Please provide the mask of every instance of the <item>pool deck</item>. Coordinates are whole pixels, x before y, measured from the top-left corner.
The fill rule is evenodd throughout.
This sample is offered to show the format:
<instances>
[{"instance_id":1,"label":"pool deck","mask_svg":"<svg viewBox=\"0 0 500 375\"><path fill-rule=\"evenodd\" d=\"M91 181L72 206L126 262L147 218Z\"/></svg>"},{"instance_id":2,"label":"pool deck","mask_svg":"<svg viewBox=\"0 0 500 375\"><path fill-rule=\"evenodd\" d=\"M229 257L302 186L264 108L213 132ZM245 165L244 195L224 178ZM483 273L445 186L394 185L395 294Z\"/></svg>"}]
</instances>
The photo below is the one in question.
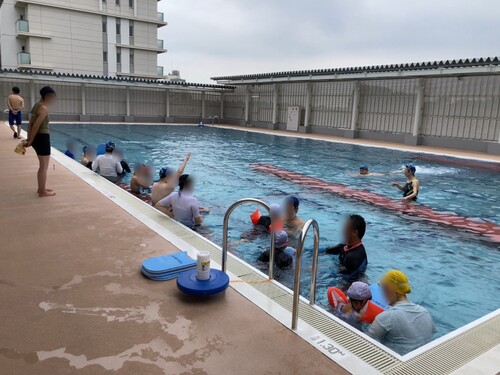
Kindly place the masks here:
<instances>
[{"instance_id":1,"label":"pool deck","mask_svg":"<svg viewBox=\"0 0 500 375\"><path fill-rule=\"evenodd\" d=\"M425 146L415 146L398 143L356 138L352 139L330 135L315 134L307 133L302 133L280 130L272 130L260 128L248 127L233 125L215 125L216 127L260 133L284 136L312 139L333 142L343 143L367 146L389 148L398 150L442 155L493 162L500 162L500 155L489 154L485 153L471 151L467 151L448 148L444 148Z\"/></svg>"},{"instance_id":2,"label":"pool deck","mask_svg":"<svg viewBox=\"0 0 500 375\"><path fill-rule=\"evenodd\" d=\"M2 307L0 311L0 372L11 375L20 374L169 374L348 374L343 369L233 289L211 299L191 299L178 292L175 281L155 282L145 279L140 272L140 266L144 258L177 251L174 246L58 163L52 159L49 170L48 185L58 193L55 197L39 198L36 194L36 173L38 162L32 149L23 157L12 152L17 143L9 129L0 125L0 166L2 170L0 232L0 294Z\"/></svg>"}]
</instances>

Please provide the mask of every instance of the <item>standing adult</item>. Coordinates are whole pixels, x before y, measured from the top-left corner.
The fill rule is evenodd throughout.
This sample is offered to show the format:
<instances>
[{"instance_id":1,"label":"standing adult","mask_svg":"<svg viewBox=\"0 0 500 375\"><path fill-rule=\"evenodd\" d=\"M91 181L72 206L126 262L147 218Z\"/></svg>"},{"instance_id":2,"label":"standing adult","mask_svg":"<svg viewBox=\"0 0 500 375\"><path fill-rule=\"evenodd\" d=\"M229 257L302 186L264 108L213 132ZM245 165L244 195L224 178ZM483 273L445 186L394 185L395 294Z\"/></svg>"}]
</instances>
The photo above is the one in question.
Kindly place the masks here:
<instances>
[{"instance_id":1,"label":"standing adult","mask_svg":"<svg viewBox=\"0 0 500 375\"><path fill-rule=\"evenodd\" d=\"M56 93L51 87L45 86L40 91L41 100L33 106L28 127L28 138L24 143L26 148L32 146L36 152L39 160L39 168L37 173L38 189L37 193L41 197L54 196L56 193L52 190L46 188L47 174L48 167L50 160L51 149L50 140L49 115L49 109L56 99Z\"/></svg>"},{"instance_id":2,"label":"standing adult","mask_svg":"<svg viewBox=\"0 0 500 375\"><path fill-rule=\"evenodd\" d=\"M9 111L9 120L8 118L10 128L13 132L13 138L21 139L22 112L21 112L24 108L24 99L20 95L20 89L17 87L12 87L12 94L8 96L7 100L7 104ZM17 127L17 131L14 127L14 123Z\"/></svg>"}]
</instances>

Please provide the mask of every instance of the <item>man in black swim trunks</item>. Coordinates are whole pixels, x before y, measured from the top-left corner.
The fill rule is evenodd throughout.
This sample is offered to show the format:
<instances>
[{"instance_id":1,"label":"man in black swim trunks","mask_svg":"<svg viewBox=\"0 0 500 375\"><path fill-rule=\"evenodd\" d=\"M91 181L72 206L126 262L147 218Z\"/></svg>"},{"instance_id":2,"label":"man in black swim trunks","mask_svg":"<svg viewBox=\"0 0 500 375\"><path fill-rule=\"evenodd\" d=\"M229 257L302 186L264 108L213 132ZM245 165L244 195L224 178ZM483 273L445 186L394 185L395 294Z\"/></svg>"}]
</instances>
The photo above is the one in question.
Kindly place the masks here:
<instances>
[{"instance_id":1,"label":"man in black swim trunks","mask_svg":"<svg viewBox=\"0 0 500 375\"><path fill-rule=\"evenodd\" d=\"M416 168L413 164L407 164L404 169L404 173L407 178L407 183L403 186L395 182L391 185L397 188L403 192L403 200L417 200L420 185L418 180L415 176Z\"/></svg>"},{"instance_id":2,"label":"man in black swim trunks","mask_svg":"<svg viewBox=\"0 0 500 375\"><path fill-rule=\"evenodd\" d=\"M346 222L343 229L344 241L346 242L326 249L326 253L330 254L339 255L340 272L349 278L353 278L363 274L366 269L368 262L367 255L362 240L366 230L366 223L363 217L353 213Z\"/></svg>"},{"instance_id":3,"label":"man in black swim trunks","mask_svg":"<svg viewBox=\"0 0 500 375\"><path fill-rule=\"evenodd\" d=\"M24 108L24 99L20 95L20 89L17 87L12 87L12 94L8 96L7 104L9 111L8 119L9 125L13 133L13 137L20 139L21 135L22 114L21 112ZM17 125L17 131L14 127L14 125Z\"/></svg>"}]
</instances>

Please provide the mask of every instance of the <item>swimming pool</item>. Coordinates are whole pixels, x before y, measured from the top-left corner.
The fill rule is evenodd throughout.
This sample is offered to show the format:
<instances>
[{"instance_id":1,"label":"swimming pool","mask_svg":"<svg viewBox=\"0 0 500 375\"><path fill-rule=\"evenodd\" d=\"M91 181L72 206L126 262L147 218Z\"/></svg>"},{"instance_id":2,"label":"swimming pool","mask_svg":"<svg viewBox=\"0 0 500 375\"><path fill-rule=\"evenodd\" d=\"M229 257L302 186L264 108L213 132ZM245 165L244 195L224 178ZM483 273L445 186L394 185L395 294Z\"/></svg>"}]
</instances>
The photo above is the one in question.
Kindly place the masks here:
<instances>
[{"instance_id":1,"label":"swimming pool","mask_svg":"<svg viewBox=\"0 0 500 375\"><path fill-rule=\"evenodd\" d=\"M182 126L72 125L52 125L53 146L63 151L67 140L71 138L81 143L97 144L113 138L123 150L129 163L144 162L154 165L156 172L163 165L177 167L188 150L194 154L186 171L195 175L198 180L196 194L202 205L210 207L212 211L205 221L208 231L207 236L216 243L221 243L222 218L227 207L235 200L246 197L260 198L268 202L280 202L285 195L294 194L301 198L300 216L304 219L315 218L321 227L321 247L340 242L339 226L344 215L354 212L361 213L369 223L364 242L368 252L369 264L366 274L370 282L374 282L389 268L399 268L407 273L413 286L412 300L428 308L434 318L438 331L436 338L500 307L499 294L500 244L486 241L483 237L396 214L360 202L340 198L329 193L308 188L253 169L252 163L265 163L329 181L344 183L354 188L365 189L397 199L400 193L389 185L392 180L404 181L400 165L419 157L413 153L289 137L273 136L225 129ZM500 206L497 202L500 173L489 165L482 168L417 160L417 175L423 186L418 202L443 212L454 212L462 216L499 223ZM248 207L236 211L232 216L230 236L235 242L235 254L254 265L259 253L269 244L265 238L251 243L237 243L240 234L250 227L249 214L256 208ZM327 308L326 287L339 284L336 259L327 255L320 255L317 302ZM356 172L360 164L368 164L373 172L387 173L387 175L364 178L350 176L349 172ZM305 253L302 292L307 295L311 251ZM291 288L293 281L292 271L278 272L277 279ZM311 249L312 239L306 246Z\"/></svg>"}]
</instances>

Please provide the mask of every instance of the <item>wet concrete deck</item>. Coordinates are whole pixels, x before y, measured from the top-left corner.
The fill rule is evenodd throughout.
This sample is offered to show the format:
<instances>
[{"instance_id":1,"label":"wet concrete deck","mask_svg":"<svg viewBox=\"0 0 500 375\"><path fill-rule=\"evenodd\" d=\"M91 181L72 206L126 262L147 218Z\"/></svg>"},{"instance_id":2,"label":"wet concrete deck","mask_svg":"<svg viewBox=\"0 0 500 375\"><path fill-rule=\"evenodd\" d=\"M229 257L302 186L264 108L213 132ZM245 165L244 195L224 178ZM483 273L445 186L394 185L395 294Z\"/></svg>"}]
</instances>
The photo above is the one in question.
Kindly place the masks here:
<instances>
[{"instance_id":1,"label":"wet concrete deck","mask_svg":"<svg viewBox=\"0 0 500 375\"><path fill-rule=\"evenodd\" d=\"M203 300L187 298L178 292L174 281L157 283L143 278L140 273L140 265L145 258L176 251L172 245L56 162L52 160L49 170L48 186L58 192L54 198L38 198L36 194L36 173L38 162L32 149L24 157L13 153L16 142L6 126L0 127L0 166L2 173L0 209L0 365L1 373L11 374L186 374L347 374L344 370L232 289L215 298Z\"/></svg>"}]
</instances>

